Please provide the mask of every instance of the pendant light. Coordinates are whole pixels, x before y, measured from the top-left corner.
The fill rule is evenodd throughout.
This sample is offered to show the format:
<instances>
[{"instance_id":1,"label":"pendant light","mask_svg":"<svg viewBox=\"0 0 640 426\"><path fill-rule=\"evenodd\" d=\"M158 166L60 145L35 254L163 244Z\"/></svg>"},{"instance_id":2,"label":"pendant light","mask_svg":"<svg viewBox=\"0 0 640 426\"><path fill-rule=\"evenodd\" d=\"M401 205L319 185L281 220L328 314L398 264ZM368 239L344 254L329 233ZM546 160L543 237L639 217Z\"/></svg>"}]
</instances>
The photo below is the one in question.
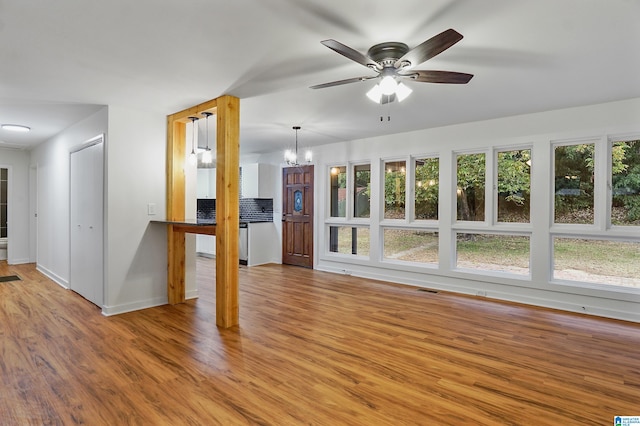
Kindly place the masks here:
<instances>
[{"instance_id":1,"label":"pendant light","mask_svg":"<svg viewBox=\"0 0 640 426\"><path fill-rule=\"evenodd\" d=\"M196 126L195 122L199 119L196 117L192 116L187 118L192 121L192 150L189 157L189 162L192 166L197 164L197 155L195 151L195 140Z\"/></svg>"},{"instance_id":2,"label":"pendant light","mask_svg":"<svg viewBox=\"0 0 640 426\"><path fill-rule=\"evenodd\" d=\"M209 134L208 125L209 117L214 114L210 112L203 112L202 115L206 117L206 147L204 152L203 153L202 158L202 162L206 164L211 164L213 160L212 155L212 151L210 147L209 149Z\"/></svg>"},{"instance_id":3,"label":"pendant light","mask_svg":"<svg viewBox=\"0 0 640 426\"><path fill-rule=\"evenodd\" d=\"M295 151L294 151L288 149L285 151L284 158L286 162L289 166L299 166L298 159L298 131L302 128L299 126L293 126L293 130L295 130ZM312 152L308 149L305 154L305 162L311 163L312 159Z\"/></svg>"}]
</instances>

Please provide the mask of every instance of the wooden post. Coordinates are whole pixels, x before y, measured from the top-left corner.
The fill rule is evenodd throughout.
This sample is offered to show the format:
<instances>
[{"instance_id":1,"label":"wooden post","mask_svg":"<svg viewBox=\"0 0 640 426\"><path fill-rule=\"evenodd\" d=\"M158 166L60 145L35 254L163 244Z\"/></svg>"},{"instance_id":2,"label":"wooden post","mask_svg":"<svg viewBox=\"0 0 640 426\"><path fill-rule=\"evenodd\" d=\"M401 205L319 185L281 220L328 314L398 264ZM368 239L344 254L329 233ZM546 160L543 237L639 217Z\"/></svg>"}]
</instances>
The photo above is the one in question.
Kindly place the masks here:
<instances>
[{"instance_id":1,"label":"wooden post","mask_svg":"<svg viewBox=\"0 0 640 426\"><path fill-rule=\"evenodd\" d=\"M178 232L174 229L174 225L167 225L168 251L168 262L169 266L168 271L168 304L185 303L185 259L186 255L185 244L185 232Z\"/></svg>"},{"instance_id":2,"label":"wooden post","mask_svg":"<svg viewBox=\"0 0 640 426\"><path fill-rule=\"evenodd\" d=\"M184 165L186 157L186 125L189 116L199 116L206 111L216 114L217 123L216 140L217 186L216 217L217 221L216 232L216 322L219 327L227 328L239 324L238 250L239 228L239 98L225 95L219 98L205 102L167 117L167 198L166 221L185 221L185 184ZM172 304L185 302L185 230L178 225L168 225L168 281L167 286L168 302Z\"/></svg>"},{"instance_id":3,"label":"wooden post","mask_svg":"<svg viewBox=\"0 0 640 426\"><path fill-rule=\"evenodd\" d=\"M238 279L239 259L238 245L239 241L239 99L231 96L223 96L217 99L216 168L216 324L226 329L239 323Z\"/></svg>"}]
</instances>

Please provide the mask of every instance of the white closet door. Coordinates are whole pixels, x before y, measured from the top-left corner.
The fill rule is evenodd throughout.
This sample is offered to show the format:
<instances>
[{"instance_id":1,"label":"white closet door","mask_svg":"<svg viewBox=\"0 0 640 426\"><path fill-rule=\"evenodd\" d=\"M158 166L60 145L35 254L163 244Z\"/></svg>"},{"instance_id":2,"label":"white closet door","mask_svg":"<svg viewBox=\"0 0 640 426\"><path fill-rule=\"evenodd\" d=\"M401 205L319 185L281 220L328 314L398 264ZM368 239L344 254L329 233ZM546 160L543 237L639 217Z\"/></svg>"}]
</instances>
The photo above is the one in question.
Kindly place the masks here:
<instances>
[{"instance_id":1,"label":"white closet door","mask_svg":"<svg viewBox=\"0 0 640 426\"><path fill-rule=\"evenodd\" d=\"M103 177L103 143L101 142L71 153L70 170L70 288L98 306L103 306L103 198L104 194Z\"/></svg>"}]
</instances>

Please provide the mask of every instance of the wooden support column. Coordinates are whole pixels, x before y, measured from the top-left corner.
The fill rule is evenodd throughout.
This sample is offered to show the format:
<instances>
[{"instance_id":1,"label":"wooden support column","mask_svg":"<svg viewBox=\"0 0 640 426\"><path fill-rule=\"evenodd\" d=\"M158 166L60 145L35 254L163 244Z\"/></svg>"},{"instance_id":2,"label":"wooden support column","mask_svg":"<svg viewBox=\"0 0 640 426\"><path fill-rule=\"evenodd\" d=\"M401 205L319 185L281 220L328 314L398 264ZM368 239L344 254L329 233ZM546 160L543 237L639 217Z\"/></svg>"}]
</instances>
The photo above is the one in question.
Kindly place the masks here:
<instances>
[{"instance_id":1,"label":"wooden support column","mask_svg":"<svg viewBox=\"0 0 640 426\"><path fill-rule=\"evenodd\" d=\"M185 259L186 255L185 246L185 232L176 232L175 225L167 225L168 251L168 260L169 264L168 273L168 301L170 304L185 303Z\"/></svg>"},{"instance_id":2,"label":"wooden support column","mask_svg":"<svg viewBox=\"0 0 640 426\"><path fill-rule=\"evenodd\" d=\"M166 195L167 203L166 219L171 220L180 221L185 219L185 177L184 166L186 158L186 126L185 122L177 120L174 116L169 116L167 122L167 162L166 166L167 180L167 191Z\"/></svg>"},{"instance_id":3,"label":"wooden support column","mask_svg":"<svg viewBox=\"0 0 640 426\"><path fill-rule=\"evenodd\" d=\"M231 96L224 96L217 98L216 169L216 324L226 329L239 323L239 290L238 283L239 253L238 249L239 237L239 99Z\"/></svg>"},{"instance_id":4,"label":"wooden support column","mask_svg":"<svg viewBox=\"0 0 640 426\"><path fill-rule=\"evenodd\" d=\"M217 189L216 214L217 226L210 233L216 235L216 322L219 327L227 328L239 324L238 251L239 227L239 98L225 95L219 98L205 102L167 117L167 198L166 221L180 222L185 220L185 181L184 166L186 158L186 124L189 116L200 116L204 112L215 113L217 122L216 137ZM173 304L185 302L185 242L184 233L191 231L180 225L167 225L168 241L168 303Z\"/></svg>"}]
</instances>

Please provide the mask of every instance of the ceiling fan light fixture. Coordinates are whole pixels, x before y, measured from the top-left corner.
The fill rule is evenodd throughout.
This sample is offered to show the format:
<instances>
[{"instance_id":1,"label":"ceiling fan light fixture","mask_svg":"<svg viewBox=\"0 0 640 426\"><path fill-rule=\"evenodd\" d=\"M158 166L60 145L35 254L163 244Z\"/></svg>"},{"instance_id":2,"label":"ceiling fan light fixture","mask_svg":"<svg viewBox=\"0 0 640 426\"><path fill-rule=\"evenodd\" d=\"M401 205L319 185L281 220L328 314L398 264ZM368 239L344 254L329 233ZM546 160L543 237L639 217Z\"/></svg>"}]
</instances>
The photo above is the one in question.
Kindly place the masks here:
<instances>
[{"instance_id":1,"label":"ceiling fan light fixture","mask_svg":"<svg viewBox=\"0 0 640 426\"><path fill-rule=\"evenodd\" d=\"M397 85L396 92L395 92L398 102L402 102L405 99L411 94L413 90L406 85L401 82Z\"/></svg>"},{"instance_id":2,"label":"ceiling fan light fixture","mask_svg":"<svg viewBox=\"0 0 640 426\"><path fill-rule=\"evenodd\" d=\"M376 84L373 88L369 90L366 94L369 99L376 103L380 103L381 102L382 94L379 84Z\"/></svg>"},{"instance_id":3,"label":"ceiling fan light fixture","mask_svg":"<svg viewBox=\"0 0 640 426\"><path fill-rule=\"evenodd\" d=\"M380 88L382 94L387 95L391 95L396 92L398 84L396 80L393 76L389 75L385 76L385 78L384 76L379 84Z\"/></svg>"}]
</instances>

